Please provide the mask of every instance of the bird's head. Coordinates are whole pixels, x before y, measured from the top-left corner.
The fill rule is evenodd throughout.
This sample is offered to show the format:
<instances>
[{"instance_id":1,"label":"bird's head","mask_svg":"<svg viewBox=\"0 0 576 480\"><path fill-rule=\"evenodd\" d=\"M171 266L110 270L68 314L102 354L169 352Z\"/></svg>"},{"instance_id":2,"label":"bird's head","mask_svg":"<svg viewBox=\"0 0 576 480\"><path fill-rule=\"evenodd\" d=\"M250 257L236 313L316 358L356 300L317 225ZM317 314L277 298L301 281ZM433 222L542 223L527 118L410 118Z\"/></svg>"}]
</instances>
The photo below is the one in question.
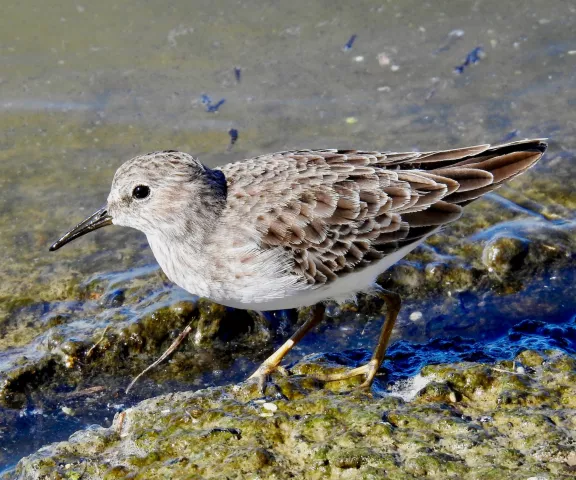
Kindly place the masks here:
<instances>
[{"instance_id":1,"label":"bird's head","mask_svg":"<svg viewBox=\"0 0 576 480\"><path fill-rule=\"evenodd\" d=\"M111 224L135 228L150 236L160 235L168 239L186 238L194 239L210 230L210 225L220 213L226 202L226 179L221 171L207 168L188 154L174 151L166 151L147 154L129 160L118 169L114 177L106 205L72 229L49 248L55 250L76 238L89 232Z\"/></svg>"}]
</instances>

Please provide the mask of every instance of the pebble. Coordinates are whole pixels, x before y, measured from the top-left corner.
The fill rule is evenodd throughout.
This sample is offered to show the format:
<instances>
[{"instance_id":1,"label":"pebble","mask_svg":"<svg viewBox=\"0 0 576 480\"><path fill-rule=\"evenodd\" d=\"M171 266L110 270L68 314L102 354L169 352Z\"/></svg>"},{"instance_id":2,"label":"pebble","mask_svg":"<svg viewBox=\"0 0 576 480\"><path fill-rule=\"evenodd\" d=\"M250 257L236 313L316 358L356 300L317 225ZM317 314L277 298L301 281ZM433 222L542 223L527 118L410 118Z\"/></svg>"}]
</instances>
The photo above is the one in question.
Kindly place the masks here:
<instances>
[{"instance_id":1,"label":"pebble","mask_svg":"<svg viewBox=\"0 0 576 480\"><path fill-rule=\"evenodd\" d=\"M64 414L69 416L73 416L75 413L73 409L69 407L65 406L61 407L61 409Z\"/></svg>"},{"instance_id":2,"label":"pebble","mask_svg":"<svg viewBox=\"0 0 576 480\"><path fill-rule=\"evenodd\" d=\"M448 36L450 37L454 37L459 38L464 36L465 32L464 30L460 29L456 29L449 32Z\"/></svg>"},{"instance_id":3,"label":"pebble","mask_svg":"<svg viewBox=\"0 0 576 480\"><path fill-rule=\"evenodd\" d=\"M272 412L274 412L278 410L278 406L276 404L268 402L264 403L262 405L263 408Z\"/></svg>"},{"instance_id":4,"label":"pebble","mask_svg":"<svg viewBox=\"0 0 576 480\"><path fill-rule=\"evenodd\" d=\"M378 54L378 62L380 66L386 66L390 65L391 61L387 54L383 52Z\"/></svg>"},{"instance_id":5,"label":"pebble","mask_svg":"<svg viewBox=\"0 0 576 480\"><path fill-rule=\"evenodd\" d=\"M417 321L421 320L423 316L422 312L418 311L417 311L410 313L409 319L412 321Z\"/></svg>"}]
</instances>

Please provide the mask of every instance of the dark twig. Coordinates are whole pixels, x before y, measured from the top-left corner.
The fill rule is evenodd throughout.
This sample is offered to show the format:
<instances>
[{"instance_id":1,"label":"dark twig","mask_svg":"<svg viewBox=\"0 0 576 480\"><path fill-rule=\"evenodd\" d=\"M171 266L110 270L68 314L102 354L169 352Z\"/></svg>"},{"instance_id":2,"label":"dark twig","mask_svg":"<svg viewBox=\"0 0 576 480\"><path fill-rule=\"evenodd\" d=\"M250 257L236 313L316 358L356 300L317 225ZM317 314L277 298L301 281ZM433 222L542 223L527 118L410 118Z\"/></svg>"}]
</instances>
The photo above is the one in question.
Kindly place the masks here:
<instances>
[{"instance_id":1,"label":"dark twig","mask_svg":"<svg viewBox=\"0 0 576 480\"><path fill-rule=\"evenodd\" d=\"M353 34L343 48L343 51L347 51L352 49L354 43L357 37L357 35L355 34Z\"/></svg>"},{"instance_id":2,"label":"dark twig","mask_svg":"<svg viewBox=\"0 0 576 480\"><path fill-rule=\"evenodd\" d=\"M192 328L190 323L174 341L166 351L154 362L150 365L134 378L125 391L127 395L131 389L138 380L149 371L154 368L164 360L171 354L175 351L182 342L188 335Z\"/></svg>"},{"instance_id":3,"label":"dark twig","mask_svg":"<svg viewBox=\"0 0 576 480\"><path fill-rule=\"evenodd\" d=\"M106 327L103 332L100 339L93 345L90 348L86 353L85 358L89 358L92 354L97 346L105 339L105 336L107 332L110 328L110 326L106 326Z\"/></svg>"}]
</instances>

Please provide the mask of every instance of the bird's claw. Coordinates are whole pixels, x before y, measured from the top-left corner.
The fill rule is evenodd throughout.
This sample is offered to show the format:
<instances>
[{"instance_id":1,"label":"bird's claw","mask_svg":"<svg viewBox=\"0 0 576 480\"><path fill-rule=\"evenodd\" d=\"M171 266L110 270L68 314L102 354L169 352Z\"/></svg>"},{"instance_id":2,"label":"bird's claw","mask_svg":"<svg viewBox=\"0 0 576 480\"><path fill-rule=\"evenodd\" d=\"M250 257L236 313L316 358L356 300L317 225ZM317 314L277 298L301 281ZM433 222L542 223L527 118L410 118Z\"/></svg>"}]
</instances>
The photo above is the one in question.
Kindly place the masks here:
<instances>
[{"instance_id":1,"label":"bird's claw","mask_svg":"<svg viewBox=\"0 0 576 480\"><path fill-rule=\"evenodd\" d=\"M271 366L263 364L248 378L248 381L255 380L257 384L259 392L265 396L266 388L269 384L273 385L277 392L282 392L277 384L270 380L271 373L277 372L286 377L290 375L287 369L281 366Z\"/></svg>"},{"instance_id":2,"label":"bird's claw","mask_svg":"<svg viewBox=\"0 0 576 480\"><path fill-rule=\"evenodd\" d=\"M315 379L322 382L329 382L347 380L359 376L364 376L364 381L355 388L359 390L370 390L379 366L376 362L371 361L361 366L344 372L328 374L310 375Z\"/></svg>"}]
</instances>

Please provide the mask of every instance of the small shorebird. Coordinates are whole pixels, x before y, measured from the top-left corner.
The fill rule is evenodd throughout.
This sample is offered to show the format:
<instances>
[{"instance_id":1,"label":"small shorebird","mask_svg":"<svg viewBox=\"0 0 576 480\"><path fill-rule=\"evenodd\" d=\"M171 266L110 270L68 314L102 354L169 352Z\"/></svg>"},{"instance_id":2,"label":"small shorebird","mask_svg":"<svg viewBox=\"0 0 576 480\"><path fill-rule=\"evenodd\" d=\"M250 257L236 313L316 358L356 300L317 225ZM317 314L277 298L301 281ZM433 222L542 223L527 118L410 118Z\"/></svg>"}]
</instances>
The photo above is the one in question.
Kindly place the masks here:
<instances>
[{"instance_id":1,"label":"small shorebird","mask_svg":"<svg viewBox=\"0 0 576 480\"><path fill-rule=\"evenodd\" d=\"M462 207L533 166L545 152L547 145L542 139L531 139L498 146L482 145L444 151L395 153L336 149L287 151L262 156L212 169L205 166L188 154L175 151L154 152L131 159L116 171L106 205L72 229L49 248L55 250L79 236L110 224L132 227L144 232L157 260L169 279L189 292L228 306L259 311L315 306L312 316L273 354L252 375L263 387L269 374L278 368L282 359L324 316L324 300L346 301L361 293L380 295L386 301L386 317L372 358L367 364L344 373L324 376L320 380L329 381L364 375L363 387L370 387L383 359L401 305L400 296L379 287L375 282L377 276L406 255L433 233L462 215Z\"/></svg>"}]
</instances>

